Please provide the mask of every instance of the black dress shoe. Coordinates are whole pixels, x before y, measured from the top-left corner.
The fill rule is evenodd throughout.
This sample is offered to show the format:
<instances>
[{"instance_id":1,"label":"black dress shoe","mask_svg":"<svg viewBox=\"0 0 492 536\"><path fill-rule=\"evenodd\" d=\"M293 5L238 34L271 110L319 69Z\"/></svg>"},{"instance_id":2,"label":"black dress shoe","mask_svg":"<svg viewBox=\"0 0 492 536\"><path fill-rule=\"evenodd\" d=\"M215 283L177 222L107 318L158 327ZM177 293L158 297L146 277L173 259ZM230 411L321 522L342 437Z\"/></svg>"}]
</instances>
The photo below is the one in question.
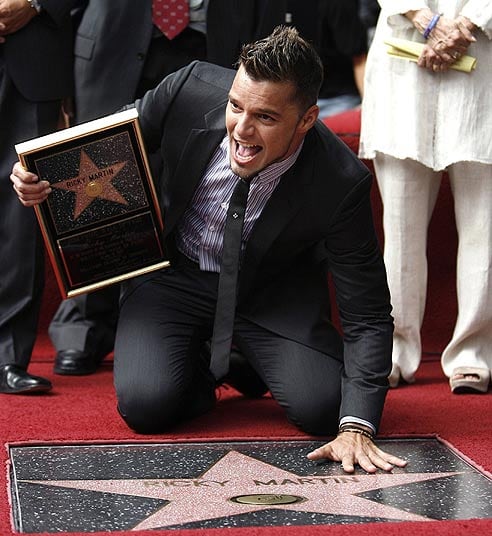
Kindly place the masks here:
<instances>
[{"instance_id":1,"label":"black dress shoe","mask_svg":"<svg viewBox=\"0 0 492 536\"><path fill-rule=\"evenodd\" d=\"M268 392L268 388L243 354L233 347L231 351L230 358L229 372L223 379L222 383L229 385L248 398L260 398Z\"/></svg>"},{"instance_id":2,"label":"black dress shoe","mask_svg":"<svg viewBox=\"0 0 492 536\"><path fill-rule=\"evenodd\" d=\"M102 358L97 357L87 352L73 349L64 350L58 351L55 358L54 371L56 374L63 375L88 375L94 373L97 369L101 362Z\"/></svg>"},{"instance_id":3,"label":"black dress shoe","mask_svg":"<svg viewBox=\"0 0 492 536\"><path fill-rule=\"evenodd\" d=\"M52 385L50 381L41 377L32 375L17 365L9 364L0 367L0 393L7 394L17 394L40 393L48 391L52 389Z\"/></svg>"}]
</instances>

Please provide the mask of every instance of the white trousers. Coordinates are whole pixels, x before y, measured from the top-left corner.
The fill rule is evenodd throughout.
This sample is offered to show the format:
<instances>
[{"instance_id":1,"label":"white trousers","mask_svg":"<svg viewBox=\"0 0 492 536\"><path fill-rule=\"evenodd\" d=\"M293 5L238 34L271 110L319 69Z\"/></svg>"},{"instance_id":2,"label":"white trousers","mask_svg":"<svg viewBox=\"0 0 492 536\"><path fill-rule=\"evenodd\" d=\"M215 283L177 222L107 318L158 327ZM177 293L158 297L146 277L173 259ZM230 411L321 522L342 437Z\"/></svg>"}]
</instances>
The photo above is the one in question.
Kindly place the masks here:
<instances>
[{"instance_id":1,"label":"white trousers","mask_svg":"<svg viewBox=\"0 0 492 536\"><path fill-rule=\"evenodd\" d=\"M395 326L393 352L393 363L399 366L403 378L411 382L420 363L422 350L420 333L424 314L427 290L427 259L426 254L428 226L437 198L443 172L436 172L413 160L402 160L378 153L374 161L376 176L383 202L383 221L385 240L384 255L392 301ZM457 290L458 314L452 338L441 356L442 367L446 376L451 376L455 367L466 366L492 368L492 166L473 162L461 162L452 165L447 170L453 195L455 216L458 233L457 272Z\"/></svg>"}]
</instances>

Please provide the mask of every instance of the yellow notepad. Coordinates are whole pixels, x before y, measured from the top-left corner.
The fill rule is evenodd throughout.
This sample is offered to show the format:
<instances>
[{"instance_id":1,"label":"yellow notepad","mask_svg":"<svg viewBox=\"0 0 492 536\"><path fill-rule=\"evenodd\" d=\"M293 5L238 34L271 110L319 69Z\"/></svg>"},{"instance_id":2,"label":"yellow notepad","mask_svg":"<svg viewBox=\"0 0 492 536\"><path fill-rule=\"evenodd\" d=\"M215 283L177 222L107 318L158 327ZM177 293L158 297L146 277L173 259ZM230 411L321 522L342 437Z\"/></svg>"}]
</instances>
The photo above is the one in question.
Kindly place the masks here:
<instances>
[{"instance_id":1,"label":"yellow notepad","mask_svg":"<svg viewBox=\"0 0 492 536\"><path fill-rule=\"evenodd\" d=\"M406 59L412 61L417 62L423 50L424 44L408 40L396 38L387 38L384 42L388 47L387 51L390 56ZM469 73L476 67L476 58L466 55L465 55L460 58L450 65L450 68L459 71Z\"/></svg>"}]
</instances>

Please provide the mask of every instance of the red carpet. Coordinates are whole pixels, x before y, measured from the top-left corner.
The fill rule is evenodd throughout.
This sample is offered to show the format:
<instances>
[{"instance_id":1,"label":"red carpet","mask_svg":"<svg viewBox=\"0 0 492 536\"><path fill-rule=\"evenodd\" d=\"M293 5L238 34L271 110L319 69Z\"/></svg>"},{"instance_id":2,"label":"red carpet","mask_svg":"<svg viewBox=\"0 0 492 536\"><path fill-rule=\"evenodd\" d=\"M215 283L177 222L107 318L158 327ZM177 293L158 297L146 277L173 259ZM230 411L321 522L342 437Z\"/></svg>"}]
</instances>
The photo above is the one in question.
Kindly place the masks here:
<instances>
[{"instance_id":1,"label":"red carpet","mask_svg":"<svg viewBox=\"0 0 492 536\"><path fill-rule=\"evenodd\" d=\"M84 377L65 377L52 375L53 350L47 342L46 327L59 300L52 277L48 277L45 302L40 329L40 338L30 370L52 380L55 386L52 394L37 397L0 395L0 433L3 444L31 442L113 442L210 440L305 439L304 435L286 422L283 413L271 399L245 400L232 390L222 389L220 401L213 412L165 435L140 437L128 429L116 412L110 361L95 375ZM445 182L432 224L429 246L431 292L423 332L426 357L418 373L416 384L392 390L389 394L380 432L382 437L438 435L477 466L491 473L492 437L491 433L492 397L488 395L453 396L440 369L438 356L450 334L454 320L455 304L453 262L456 243L449 190ZM459 535L480 535L492 533L492 519L452 521L294 527L193 530L183 530L178 533L184 536L192 535L223 536L226 530L233 536L286 536L348 535L369 536L378 533L382 536ZM7 452L5 447L2 451L3 470L0 475L0 536L13 535L8 499ZM122 535L176 534L176 531L121 531ZM344 140L357 139L357 121L353 131L338 131ZM375 189L374 199L376 220L380 230L380 206ZM115 534L98 531L93 536ZM81 536L79 532L70 535Z\"/></svg>"},{"instance_id":2,"label":"red carpet","mask_svg":"<svg viewBox=\"0 0 492 536\"><path fill-rule=\"evenodd\" d=\"M221 398L214 412L176 429L173 433L159 436L139 436L129 431L116 412L110 363L95 375L86 377L59 377L51 374L52 363L36 361L32 366L32 371L52 379L55 386L52 394L38 397L12 396L1 398L0 431L4 443L47 442L113 442L210 440L261 439L301 439L306 437L286 422L283 413L270 398L252 401L243 399L232 390L221 390ZM492 448L489 419L492 414L492 398L487 395L456 396L451 394L437 361L428 360L423 363L415 384L390 391L379 435L386 437L438 435L471 461L475 465L491 473L490 453ZM213 529L204 531L209 536L228 530L241 534L262 535L291 534L313 536L329 532L334 535L359 534L373 534L377 531L384 535L410 535L429 534L432 530L436 535L485 534L492 529L492 519L415 523L395 523L362 525L232 529ZM0 477L0 535L7 536L13 533L10 524L6 474L6 466ZM205 533L201 530L179 531L184 535ZM153 534L173 534L173 531L154 531ZM149 532L135 531L130 534L149 534ZM3 461L7 461L7 451L3 450Z\"/></svg>"}]
</instances>

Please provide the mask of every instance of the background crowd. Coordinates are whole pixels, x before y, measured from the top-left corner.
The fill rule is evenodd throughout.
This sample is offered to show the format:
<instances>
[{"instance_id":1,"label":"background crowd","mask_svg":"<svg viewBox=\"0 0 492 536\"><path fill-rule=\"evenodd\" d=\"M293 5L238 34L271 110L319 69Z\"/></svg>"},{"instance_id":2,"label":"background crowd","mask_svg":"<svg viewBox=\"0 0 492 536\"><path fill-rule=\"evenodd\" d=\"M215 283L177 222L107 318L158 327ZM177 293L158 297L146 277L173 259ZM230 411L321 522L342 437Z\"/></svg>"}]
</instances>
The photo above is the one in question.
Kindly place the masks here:
<instances>
[{"instance_id":1,"label":"background crowd","mask_svg":"<svg viewBox=\"0 0 492 536\"><path fill-rule=\"evenodd\" d=\"M492 110L487 92L492 80L492 2L475 0L379 0L313 0L295 1L189 0L186 22L175 36L158 27L153 1L97 0L67 2L58 0L0 0L0 221L0 393L44 392L52 388L50 381L27 373L37 331L44 276L43 242L32 210L23 208L9 182L16 143L117 111L159 84L163 78L197 59L232 68L244 44L266 37L279 24L292 25L317 48L325 71L318 102L321 118L362 105L360 158L373 160L384 209L384 256L395 323L390 386L413 381L422 356L420 335L427 291L426 235L443 175L447 173L452 187L459 240L457 262L458 316L453 336L442 355L443 370L454 393L488 391L492 366L492 284L490 267L492 258L492 144L490 137ZM114 347L119 311L120 286L114 285L103 290L62 301L48 329L56 351L54 370L57 374L92 374ZM424 44L418 64L388 56L384 40L392 36ZM452 67L465 54L477 58L477 69L467 74ZM161 163L158 151L149 156L155 173L159 173Z\"/></svg>"}]
</instances>

